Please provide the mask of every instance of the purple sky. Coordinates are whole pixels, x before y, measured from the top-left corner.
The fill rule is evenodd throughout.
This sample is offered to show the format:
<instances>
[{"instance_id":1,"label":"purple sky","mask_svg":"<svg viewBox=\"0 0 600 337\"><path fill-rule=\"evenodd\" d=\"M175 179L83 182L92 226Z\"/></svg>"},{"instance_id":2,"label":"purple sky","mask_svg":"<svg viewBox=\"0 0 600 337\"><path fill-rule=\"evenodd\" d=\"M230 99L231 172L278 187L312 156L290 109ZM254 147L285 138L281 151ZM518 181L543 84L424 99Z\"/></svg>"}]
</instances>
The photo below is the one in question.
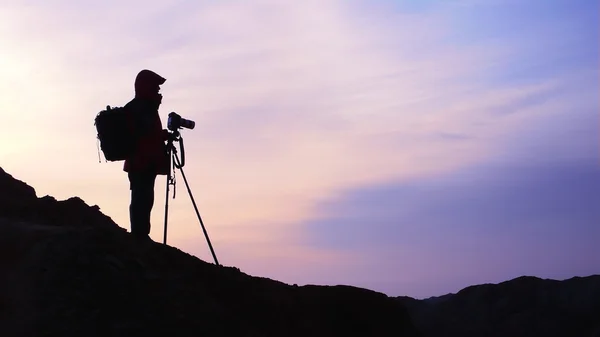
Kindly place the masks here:
<instances>
[{"instance_id":1,"label":"purple sky","mask_svg":"<svg viewBox=\"0 0 600 337\"><path fill-rule=\"evenodd\" d=\"M128 184L121 163L98 163L93 117L108 104L123 105L131 98L135 73L147 67L166 77L161 118L173 111L196 121L196 129L184 131L187 153L185 170L220 262L251 274L299 284L351 284L398 296L428 297L454 292L472 284L502 281L523 275L561 279L600 273L600 239L599 64L599 3L591 0L316 1L288 2L274 1L109 1L94 3L58 0L27 4L7 0L0 5L0 67L3 120L0 126L0 167L35 187L39 196L50 194L61 200L76 195L99 207L123 227L128 228ZM170 201L170 244L206 260L212 260L180 176L176 200ZM161 242L164 198L164 177L158 180L151 236Z\"/></svg>"}]
</instances>

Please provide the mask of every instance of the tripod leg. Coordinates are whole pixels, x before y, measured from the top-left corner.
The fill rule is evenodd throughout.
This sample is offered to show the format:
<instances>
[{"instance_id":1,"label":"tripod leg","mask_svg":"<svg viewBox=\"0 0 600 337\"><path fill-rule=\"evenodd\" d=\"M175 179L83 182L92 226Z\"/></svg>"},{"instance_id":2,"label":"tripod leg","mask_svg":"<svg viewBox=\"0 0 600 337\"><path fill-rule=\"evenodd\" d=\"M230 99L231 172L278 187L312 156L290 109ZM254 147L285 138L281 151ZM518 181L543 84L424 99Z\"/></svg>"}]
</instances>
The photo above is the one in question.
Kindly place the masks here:
<instances>
[{"instance_id":1,"label":"tripod leg","mask_svg":"<svg viewBox=\"0 0 600 337\"><path fill-rule=\"evenodd\" d=\"M190 188L185 175L182 167L180 164L179 159L175 151L173 154L177 169L178 167L181 172L182 176L186 185L187 190L194 207L196 213L207 241L208 244L216 265L219 265L217 258L214 251L207 232L202 220L194 199Z\"/></svg>"},{"instance_id":2,"label":"tripod leg","mask_svg":"<svg viewBox=\"0 0 600 337\"><path fill-rule=\"evenodd\" d=\"M167 238L167 228L168 212L168 208L169 190L170 178L169 174L166 178L166 188L165 207L164 225L163 244L167 245L166 244Z\"/></svg>"},{"instance_id":3,"label":"tripod leg","mask_svg":"<svg viewBox=\"0 0 600 337\"><path fill-rule=\"evenodd\" d=\"M164 225L163 244L167 245L166 244L167 238L167 230L168 210L169 190L169 186L171 182L171 165L169 162L169 171L166 177L166 187L165 206ZM169 158L171 157L171 153L169 149Z\"/></svg>"}]
</instances>

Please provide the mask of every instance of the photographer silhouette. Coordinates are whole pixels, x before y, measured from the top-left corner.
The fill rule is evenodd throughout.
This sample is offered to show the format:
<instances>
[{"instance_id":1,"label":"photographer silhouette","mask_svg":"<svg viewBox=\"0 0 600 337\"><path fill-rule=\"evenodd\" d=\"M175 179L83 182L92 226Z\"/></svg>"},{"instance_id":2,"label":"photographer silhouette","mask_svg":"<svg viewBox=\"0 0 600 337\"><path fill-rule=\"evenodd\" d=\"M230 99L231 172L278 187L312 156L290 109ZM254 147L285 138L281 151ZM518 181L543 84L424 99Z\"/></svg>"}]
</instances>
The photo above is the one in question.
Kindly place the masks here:
<instances>
[{"instance_id":1,"label":"photographer silhouette","mask_svg":"<svg viewBox=\"0 0 600 337\"><path fill-rule=\"evenodd\" d=\"M163 129L158 110L162 100L160 92L160 86L165 83L166 79L152 71L145 69L137 74L134 85L135 91L135 97L125 105L128 114L130 126L135 140L133 154L124 161L123 171L128 172L131 194L131 202L129 208L130 213L131 233L134 237L143 240L149 240L151 212L154 204L154 188L157 175L167 175L169 171L170 159L167 153L165 142L169 136L168 130Z\"/></svg>"}]
</instances>

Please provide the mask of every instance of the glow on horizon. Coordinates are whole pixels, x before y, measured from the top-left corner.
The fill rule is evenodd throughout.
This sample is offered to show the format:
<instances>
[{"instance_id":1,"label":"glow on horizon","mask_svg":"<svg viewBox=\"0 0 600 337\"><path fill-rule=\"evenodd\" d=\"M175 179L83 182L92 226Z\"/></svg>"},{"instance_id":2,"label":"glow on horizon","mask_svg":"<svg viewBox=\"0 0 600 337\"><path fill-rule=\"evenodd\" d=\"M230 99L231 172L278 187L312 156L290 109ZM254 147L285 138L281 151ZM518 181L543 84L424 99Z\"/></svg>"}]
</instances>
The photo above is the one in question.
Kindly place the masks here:
<instances>
[{"instance_id":1,"label":"glow on horizon","mask_svg":"<svg viewBox=\"0 0 600 337\"><path fill-rule=\"evenodd\" d=\"M8 172L34 186L39 196L48 194L60 199L76 196L98 206L124 228L128 228L128 182L121 163L98 163L93 116L107 104L122 105L131 98L135 73L147 67L168 78L162 90L165 99L160 111L165 124L167 112L175 111L196 121L196 129L183 131L186 148L186 174L221 263L236 266L249 273L293 283L338 283L357 284L393 295L427 296L445 293L479 281L445 274L450 283L420 287L421 279L406 277L436 258L436 250L419 260L422 250L382 247L355 251L310 245L310 239L320 232L307 224L332 215L322 204L345 196L347 191L372 186L433 179L462 172L516 151L507 142L541 121L565 116L569 106L595 107L598 85L575 91L573 83L592 83L599 73L592 63L566 64L567 70L508 76L517 69L535 69L541 54L596 42L582 38L575 14L566 14L559 27L530 16L531 25L521 34L481 33L470 28L479 25L469 15L504 6L493 2L430 2L420 7L411 2L317 1L282 3L274 1L176 2L169 5L156 1L119 3L115 1L91 4L56 0L28 7L16 2L0 6L0 64L3 122L0 128L0 165ZM169 243L206 260L211 259L179 171L176 200L170 200ZM158 179L151 237L162 242L164 179ZM375 268L385 256L398 262ZM498 114L498 110L510 110L510 114Z\"/></svg>"}]
</instances>

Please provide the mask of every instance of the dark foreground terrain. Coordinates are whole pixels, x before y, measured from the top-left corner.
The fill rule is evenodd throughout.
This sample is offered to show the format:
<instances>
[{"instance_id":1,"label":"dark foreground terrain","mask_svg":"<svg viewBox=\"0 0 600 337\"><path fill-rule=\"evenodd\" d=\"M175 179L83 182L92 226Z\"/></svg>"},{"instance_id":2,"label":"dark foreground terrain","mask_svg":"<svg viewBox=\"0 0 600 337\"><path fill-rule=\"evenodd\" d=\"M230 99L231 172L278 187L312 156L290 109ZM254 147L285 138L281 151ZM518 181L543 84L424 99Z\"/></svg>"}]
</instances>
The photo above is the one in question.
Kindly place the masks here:
<instances>
[{"instance_id":1,"label":"dark foreground terrain","mask_svg":"<svg viewBox=\"0 0 600 337\"><path fill-rule=\"evenodd\" d=\"M33 188L7 174L0 168L0 337L53 336L344 336L418 336L402 303L381 293L348 286L292 286L269 279L249 276L232 267L223 267L202 261L175 248L152 242L135 242L128 233L99 211L98 207L90 207L77 197L60 202L51 197L38 198Z\"/></svg>"},{"instance_id":2,"label":"dark foreground terrain","mask_svg":"<svg viewBox=\"0 0 600 337\"><path fill-rule=\"evenodd\" d=\"M252 277L233 267L224 267L205 262L175 248L152 242L139 243L96 207L87 205L79 198L58 201L49 196L38 198L33 188L7 174L0 167L0 337L57 336L259 336L460 336L600 337L600 275L560 281L523 277L501 283L471 286L453 294L421 300L405 297L392 298L370 290L347 286L293 286L265 278Z\"/></svg>"},{"instance_id":3,"label":"dark foreground terrain","mask_svg":"<svg viewBox=\"0 0 600 337\"><path fill-rule=\"evenodd\" d=\"M600 337L600 275L585 277L576 277L562 281L543 279L532 277L521 277L498 284L487 284L470 286L457 293L423 300L418 300L408 297L398 297L398 301L407 306L416 326L427 337L460 336L468 337L483 336L503 336L518 337L522 336L553 337Z\"/></svg>"}]
</instances>

